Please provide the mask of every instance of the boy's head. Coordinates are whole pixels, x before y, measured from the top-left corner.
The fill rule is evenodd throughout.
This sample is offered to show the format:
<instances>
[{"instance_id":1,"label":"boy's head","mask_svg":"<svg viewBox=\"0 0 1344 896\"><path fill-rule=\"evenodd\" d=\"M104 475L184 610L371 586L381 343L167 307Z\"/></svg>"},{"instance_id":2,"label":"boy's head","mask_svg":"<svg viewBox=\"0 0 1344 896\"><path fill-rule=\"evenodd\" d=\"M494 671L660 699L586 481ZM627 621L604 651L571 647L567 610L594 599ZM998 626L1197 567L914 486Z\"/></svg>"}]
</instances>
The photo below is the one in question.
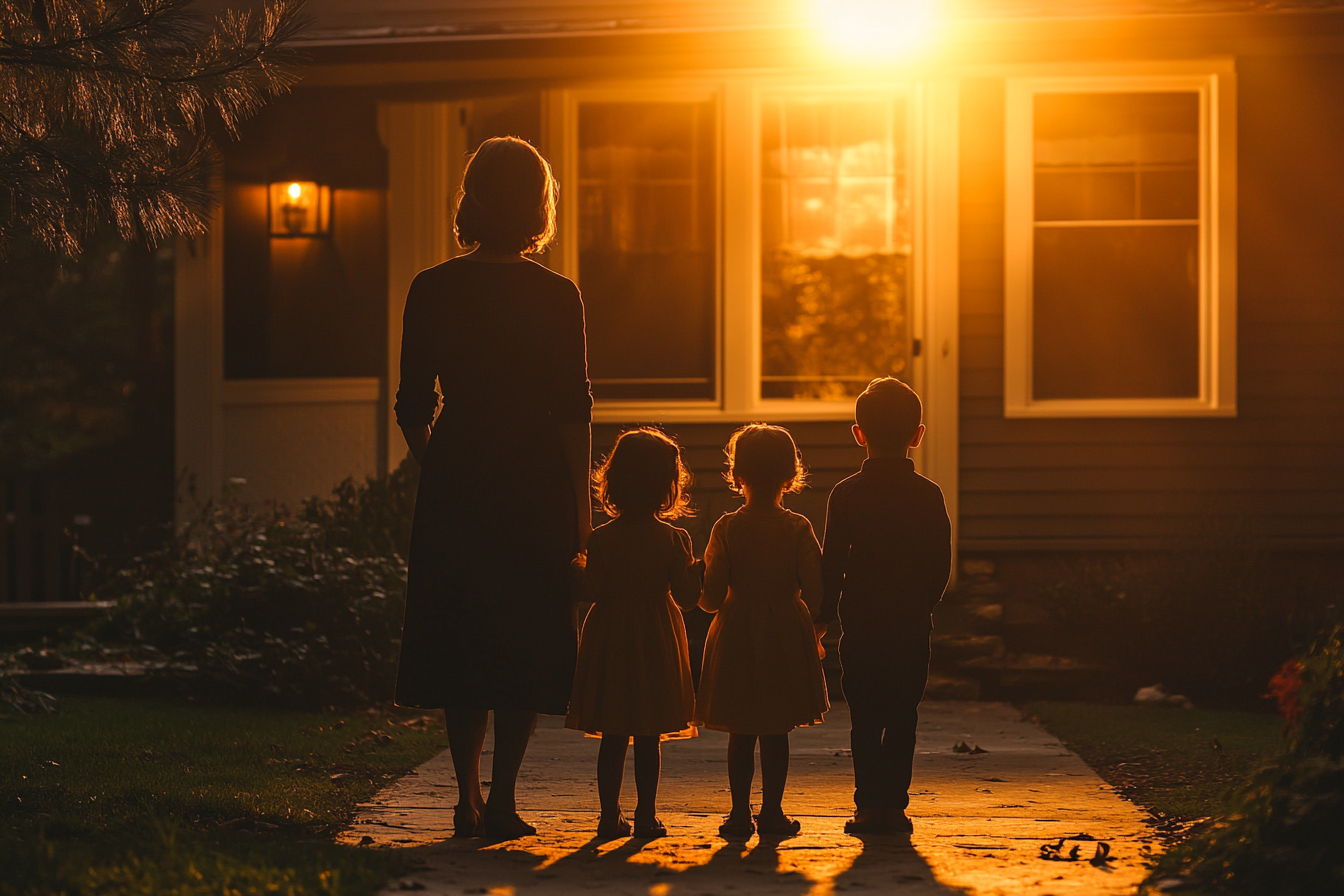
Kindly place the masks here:
<instances>
[{"instance_id":1,"label":"boy's head","mask_svg":"<svg viewBox=\"0 0 1344 896\"><path fill-rule=\"evenodd\" d=\"M923 434L922 405L919 397L908 385L892 377L873 379L856 400L855 419L855 434L857 441L868 448L870 454L903 455L907 448L917 447Z\"/></svg>"},{"instance_id":2,"label":"boy's head","mask_svg":"<svg viewBox=\"0 0 1344 896\"><path fill-rule=\"evenodd\" d=\"M759 423L744 425L732 434L725 450L727 456L728 470L725 476L731 489L740 494L744 485L767 493L780 488L787 494L800 492L806 483L807 473L791 434L782 427Z\"/></svg>"}]
</instances>

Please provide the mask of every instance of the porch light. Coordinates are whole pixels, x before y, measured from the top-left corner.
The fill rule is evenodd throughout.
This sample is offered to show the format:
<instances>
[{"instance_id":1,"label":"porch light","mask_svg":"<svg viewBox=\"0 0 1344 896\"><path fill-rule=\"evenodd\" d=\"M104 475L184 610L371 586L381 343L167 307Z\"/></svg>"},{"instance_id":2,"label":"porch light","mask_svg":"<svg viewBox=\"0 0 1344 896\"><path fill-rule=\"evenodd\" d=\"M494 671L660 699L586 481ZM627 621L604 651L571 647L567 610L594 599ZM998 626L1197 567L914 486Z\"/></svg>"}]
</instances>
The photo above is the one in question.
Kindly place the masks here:
<instances>
[{"instance_id":1,"label":"porch light","mask_svg":"<svg viewBox=\"0 0 1344 896\"><path fill-rule=\"evenodd\" d=\"M814 21L833 50L846 58L871 62L889 61L911 53L925 46L932 38L935 22L935 0L811 0Z\"/></svg>"},{"instance_id":2,"label":"porch light","mask_svg":"<svg viewBox=\"0 0 1344 896\"><path fill-rule=\"evenodd\" d=\"M271 236L284 237L307 237L324 235L330 231L330 187L313 181L277 181L269 184L269 228Z\"/></svg>"}]
</instances>

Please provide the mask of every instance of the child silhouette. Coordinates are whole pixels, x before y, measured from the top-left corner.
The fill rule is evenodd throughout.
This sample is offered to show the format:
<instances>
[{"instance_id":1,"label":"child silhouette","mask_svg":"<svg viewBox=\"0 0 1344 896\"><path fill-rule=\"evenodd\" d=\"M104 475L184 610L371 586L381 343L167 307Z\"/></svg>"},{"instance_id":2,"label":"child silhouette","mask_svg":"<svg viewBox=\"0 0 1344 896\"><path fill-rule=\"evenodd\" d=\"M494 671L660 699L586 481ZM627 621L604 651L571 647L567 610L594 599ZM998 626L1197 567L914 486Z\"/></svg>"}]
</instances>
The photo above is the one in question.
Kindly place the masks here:
<instances>
[{"instance_id":1,"label":"child silhouette","mask_svg":"<svg viewBox=\"0 0 1344 896\"><path fill-rule=\"evenodd\" d=\"M821 635L838 613L844 628L839 649L844 694L851 713L851 753L854 767L856 813L844 828L852 834L910 832L913 826L906 815L920 701L926 684L930 654L931 613L947 585L950 569L950 524L940 487L916 473L907 451L919 445L924 433L921 400L907 385L892 377L873 380L856 401L855 440L869 452L860 472L835 485L829 497L824 549L825 597L816 627Z\"/></svg>"},{"instance_id":2,"label":"child silhouette","mask_svg":"<svg viewBox=\"0 0 1344 896\"><path fill-rule=\"evenodd\" d=\"M585 572L587 594L593 605L583 625L567 727L602 736L598 761L598 783L601 812L597 835L607 840L631 835L631 826L622 814L620 799L627 747L634 740L637 801L633 832L637 839L664 837L666 829L656 816L655 805L661 764L660 735L687 729L694 711L694 694L685 628L679 607L694 607L700 592L700 577L687 532L666 522L689 514L689 474L682 461L678 444L667 435L650 427L623 432L594 476L598 500L613 520L594 531L589 539Z\"/></svg>"},{"instance_id":3,"label":"child silhouette","mask_svg":"<svg viewBox=\"0 0 1344 896\"><path fill-rule=\"evenodd\" d=\"M707 637L695 715L698 724L729 732L728 765L732 810L719 831L726 838L746 838L756 829L764 836L789 836L798 832L801 824L783 814L782 800L789 764L789 733L794 727L819 723L829 706L812 619L820 604L822 584L819 547L808 519L781 507L782 495L800 490L806 475L791 435L781 427L753 423L734 432L727 446L729 486L746 498L745 506L715 522L706 554L705 583L699 606L716 614ZM753 825L750 802L757 739L760 743L763 791L762 810Z\"/></svg>"}]
</instances>

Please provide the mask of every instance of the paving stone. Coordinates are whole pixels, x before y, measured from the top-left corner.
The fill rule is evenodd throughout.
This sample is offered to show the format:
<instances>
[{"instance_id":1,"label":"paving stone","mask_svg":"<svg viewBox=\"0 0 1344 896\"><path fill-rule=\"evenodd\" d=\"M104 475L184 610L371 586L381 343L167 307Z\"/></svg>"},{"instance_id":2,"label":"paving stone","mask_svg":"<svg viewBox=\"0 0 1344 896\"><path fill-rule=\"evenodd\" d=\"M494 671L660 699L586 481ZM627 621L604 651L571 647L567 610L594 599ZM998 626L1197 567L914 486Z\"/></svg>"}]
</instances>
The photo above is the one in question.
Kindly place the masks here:
<instances>
[{"instance_id":1,"label":"paving stone","mask_svg":"<svg viewBox=\"0 0 1344 896\"><path fill-rule=\"evenodd\" d=\"M1055 738L1005 704L927 701L922 708L910 813L916 827L913 837L854 838L843 833L843 823L852 811L852 772L848 751L848 713L839 703L822 726L795 731L785 811L802 821L802 835L781 841L730 843L717 836L717 827L729 807L724 734L706 731L698 738L664 743L659 807L670 836L647 843L626 839L599 844L593 836L597 818L595 771L598 741L562 728L562 719L543 717L520 777L518 798L524 818L538 827L539 835L502 844L450 839L456 784L446 750L377 795L340 839L344 842L380 848L412 848L421 869L388 885L387 894L422 888L425 894L636 894L640 896L760 896L764 894L823 896L847 891L994 896L1097 896L1134 892L1157 845L1141 809L1125 801ZM1079 861L1047 861L1040 847L1083 834L1109 844L1112 860L1099 868L1088 863L1098 846L1089 840L1065 841L1063 855L1077 845ZM634 808L633 767L626 774L626 811ZM962 742L988 751L976 754L952 752Z\"/></svg>"}]
</instances>

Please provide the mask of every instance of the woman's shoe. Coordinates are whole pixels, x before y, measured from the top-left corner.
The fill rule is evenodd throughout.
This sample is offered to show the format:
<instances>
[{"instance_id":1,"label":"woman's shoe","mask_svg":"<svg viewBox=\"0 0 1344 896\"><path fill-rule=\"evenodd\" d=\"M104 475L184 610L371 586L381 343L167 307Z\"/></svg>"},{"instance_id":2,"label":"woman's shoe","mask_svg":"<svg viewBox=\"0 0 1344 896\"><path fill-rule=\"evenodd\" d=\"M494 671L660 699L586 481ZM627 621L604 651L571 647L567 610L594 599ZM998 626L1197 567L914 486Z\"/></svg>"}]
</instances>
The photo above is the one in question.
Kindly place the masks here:
<instances>
[{"instance_id":1,"label":"woman's shoe","mask_svg":"<svg viewBox=\"0 0 1344 896\"><path fill-rule=\"evenodd\" d=\"M623 815L618 815L617 819L610 821L600 821L597 830L597 839L605 841L619 839L631 836L632 829L630 824Z\"/></svg>"},{"instance_id":2,"label":"woman's shoe","mask_svg":"<svg viewBox=\"0 0 1344 896\"><path fill-rule=\"evenodd\" d=\"M756 826L750 816L737 816L729 815L719 827L719 835L723 838L729 840L747 840L756 832Z\"/></svg>"},{"instance_id":3,"label":"woman's shoe","mask_svg":"<svg viewBox=\"0 0 1344 896\"><path fill-rule=\"evenodd\" d=\"M777 816L757 815L756 820L756 829L762 837L791 837L798 834L801 829L801 823L781 813Z\"/></svg>"},{"instance_id":4,"label":"woman's shoe","mask_svg":"<svg viewBox=\"0 0 1344 896\"><path fill-rule=\"evenodd\" d=\"M634 839L647 840L652 840L661 838L667 836L667 829L660 819L655 817L647 824L641 824L637 818L633 833Z\"/></svg>"},{"instance_id":5,"label":"woman's shoe","mask_svg":"<svg viewBox=\"0 0 1344 896\"><path fill-rule=\"evenodd\" d=\"M512 840L537 834L536 828L524 822L516 812L497 818L491 818L487 810L483 822L483 831L482 836L494 841Z\"/></svg>"},{"instance_id":6,"label":"woman's shoe","mask_svg":"<svg viewBox=\"0 0 1344 896\"><path fill-rule=\"evenodd\" d=\"M453 838L475 838L483 836L483 828L482 813L471 806L460 804L454 807L453 820L454 829Z\"/></svg>"}]
</instances>

